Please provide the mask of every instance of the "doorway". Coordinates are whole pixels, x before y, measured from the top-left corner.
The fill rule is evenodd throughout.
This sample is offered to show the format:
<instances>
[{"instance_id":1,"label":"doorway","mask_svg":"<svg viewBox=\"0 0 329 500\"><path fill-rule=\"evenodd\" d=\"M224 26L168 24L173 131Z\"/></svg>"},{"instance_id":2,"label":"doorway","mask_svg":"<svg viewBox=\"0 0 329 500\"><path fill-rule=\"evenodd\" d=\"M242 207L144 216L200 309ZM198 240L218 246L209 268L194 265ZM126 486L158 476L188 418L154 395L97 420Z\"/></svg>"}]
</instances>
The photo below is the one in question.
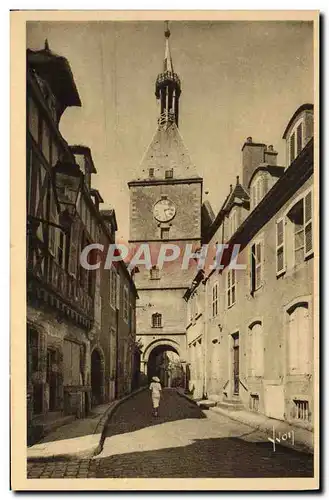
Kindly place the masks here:
<instances>
[{"instance_id":1,"label":"doorway","mask_svg":"<svg viewBox=\"0 0 329 500\"><path fill-rule=\"evenodd\" d=\"M239 394L239 335L240 334L236 333L232 335L233 343L233 395L238 396Z\"/></svg>"},{"instance_id":2,"label":"doorway","mask_svg":"<svg viewBox=\"0 0 329 500\"><path fill-rule=\"evenodd\" d=\"M92 399L92 406L94 406L103 403L102 397L103 393L102 389L104 388L104 369L102 361L101 354L97 348L93 350L91 358L91 377Z\"/></svg>"}]
</instances>

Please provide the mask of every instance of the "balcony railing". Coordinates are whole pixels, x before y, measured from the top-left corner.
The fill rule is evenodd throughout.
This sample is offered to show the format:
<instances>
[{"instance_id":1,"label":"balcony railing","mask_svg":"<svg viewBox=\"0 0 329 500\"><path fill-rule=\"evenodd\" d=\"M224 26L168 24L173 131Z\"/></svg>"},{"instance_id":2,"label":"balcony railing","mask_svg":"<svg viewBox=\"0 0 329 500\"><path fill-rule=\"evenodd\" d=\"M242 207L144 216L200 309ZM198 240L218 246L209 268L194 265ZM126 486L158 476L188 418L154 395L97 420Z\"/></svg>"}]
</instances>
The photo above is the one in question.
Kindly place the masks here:
<instances>
[{"instance_id":1,"label":"balcony railing","mask_svg":"<svg viewBox=\"0 0 329 500\"><path fill-rule=\"evenodd\" d=\"M93 321L94 317L94 308L93 297L89 296L86 290L80 285L75 277L71 275L57 263L51 253L46 252L44 248L40 249L38 254L35 249L28 248L28 261L27 266L28 274L30 275L28 279L35 278L49 290L49 289L71 307L71 308L90 320Z\"/></svg>"}]
</instances>

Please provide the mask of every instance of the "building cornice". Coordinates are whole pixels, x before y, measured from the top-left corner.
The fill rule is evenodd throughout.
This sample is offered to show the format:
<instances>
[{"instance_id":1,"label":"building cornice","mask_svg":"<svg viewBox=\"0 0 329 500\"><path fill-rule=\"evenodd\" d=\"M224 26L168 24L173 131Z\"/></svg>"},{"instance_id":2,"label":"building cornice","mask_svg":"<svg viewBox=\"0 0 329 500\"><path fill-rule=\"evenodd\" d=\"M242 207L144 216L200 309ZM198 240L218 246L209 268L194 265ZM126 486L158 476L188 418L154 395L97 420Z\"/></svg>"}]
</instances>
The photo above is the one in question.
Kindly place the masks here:
<instances>
[{"instance_id":1,"label":"building cornice","mask_svg":"<svg viewBox=\"0 0 329 500\"><path fill-rule=\"evenodd\" d=\"M201 177L192 177L194 178L172 179L169 180L165 179L157 179L151 180L147 179L141 180L135 180L128 182L128 187L141 186L146 186L165 185L188 184L198 183L202 184L203 180Z\"/></svg>"}]
</instances>

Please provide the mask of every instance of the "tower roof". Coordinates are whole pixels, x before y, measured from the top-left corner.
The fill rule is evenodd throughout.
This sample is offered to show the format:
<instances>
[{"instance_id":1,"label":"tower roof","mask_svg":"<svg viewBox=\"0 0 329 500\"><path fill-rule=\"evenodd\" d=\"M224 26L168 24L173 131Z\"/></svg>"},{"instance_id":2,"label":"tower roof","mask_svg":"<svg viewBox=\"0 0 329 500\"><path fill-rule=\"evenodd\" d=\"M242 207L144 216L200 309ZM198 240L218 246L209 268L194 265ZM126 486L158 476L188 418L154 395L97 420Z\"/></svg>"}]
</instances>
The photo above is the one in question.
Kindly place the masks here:
<instances>
[{"instance_id":1,"label":"tower roof","mask_svg":"<svg viewBox=\"0 0 329 500\"><path fill-rule=\"evenodd\" d=\"M165 172L169 170L173 169L173 179L199 178L194 164L180 134L175 122L171 122L167 127L160 126L156 132L142 160L139 171L140 176L138 180L151 180L165 179ZM150 174L150 169L153 169L151 177Z\"/></svg>"},{"instance_id":2,"label":"tower roof","mask_svg":"<svg viewBox=\"0 0 329 500\"><path fill-rule=\"evenodd\" d=\"M169 42L170 34L171 34L169 29L168 22L169 21L166 21L165 40L165 52L164 63L164 67L163 71L167 73L167 71L172 73L174 72Z\"/></svg>"}]
</instances>

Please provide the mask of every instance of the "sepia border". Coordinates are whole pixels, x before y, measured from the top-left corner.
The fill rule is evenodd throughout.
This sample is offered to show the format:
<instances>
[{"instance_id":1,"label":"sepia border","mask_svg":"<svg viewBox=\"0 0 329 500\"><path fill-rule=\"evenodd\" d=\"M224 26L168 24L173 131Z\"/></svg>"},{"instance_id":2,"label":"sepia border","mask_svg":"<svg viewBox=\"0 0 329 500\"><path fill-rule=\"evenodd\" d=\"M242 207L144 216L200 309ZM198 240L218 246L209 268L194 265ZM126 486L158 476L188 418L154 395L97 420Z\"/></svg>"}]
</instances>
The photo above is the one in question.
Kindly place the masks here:
<instances>
[{"instance_id":1,"label":"sepia border","mask_svg":"<svg viewBox=\"0 0 329 500\"><path fill-rule=\"evenodd\" d=\"M174 478L158 479L115 479L111 478L93 479L27 479L26 470L26 274L25 250L26 246L25 226L26 222L25 201L25 137L26 47L26 21L88 21L171 20L192 20L273 21L314 21L314 99L315 127L314 131L315 147L314 191L317 196L318 207L319 185L319 12L302 10L282 11L172 11L121 11L117 10L81 11L48 11L16 11L10 13L11 87L11 193L11 400L11 488L16 491L39 490L92 490L123 490L130 491L143 490L191 491L222 490L313 490L319 488L319 374L319 210L315 210L314 238L315 242L314 304L315 308L314 321L314 364L315 368L314 379L314 478L254 478L178 479Z\"/></svg>"}]
</instances>

